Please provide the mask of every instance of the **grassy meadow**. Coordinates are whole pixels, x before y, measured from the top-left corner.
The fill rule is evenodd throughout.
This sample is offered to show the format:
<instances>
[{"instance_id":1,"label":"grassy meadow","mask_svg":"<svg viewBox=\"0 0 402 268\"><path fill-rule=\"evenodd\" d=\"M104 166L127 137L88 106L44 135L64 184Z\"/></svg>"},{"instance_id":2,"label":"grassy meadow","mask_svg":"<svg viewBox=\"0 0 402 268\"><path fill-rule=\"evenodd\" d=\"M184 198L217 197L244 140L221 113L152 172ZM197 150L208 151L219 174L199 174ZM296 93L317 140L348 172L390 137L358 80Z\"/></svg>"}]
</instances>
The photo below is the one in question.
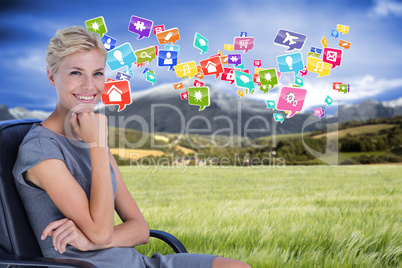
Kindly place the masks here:
<instances>
[{"instance_id":1,"label":"grassy meadow","mask_svg":"<svg viewBox=\"0 0 402 268\"><path fill-rule=\"evenodd\" d=\"M120 169L129 188L146 219L150 228L167 231L179 238L190 253L205 253L243 260L253 267L402 267L402 165L365 166L344 166L332 167L328 166L244 167L174 167L152 166L145 168L124 166ZM164 243L152 238L149 244L138 246L138 251L149 256L156 252L167 254L174 253Z\"/></svg>"}]
</instances>

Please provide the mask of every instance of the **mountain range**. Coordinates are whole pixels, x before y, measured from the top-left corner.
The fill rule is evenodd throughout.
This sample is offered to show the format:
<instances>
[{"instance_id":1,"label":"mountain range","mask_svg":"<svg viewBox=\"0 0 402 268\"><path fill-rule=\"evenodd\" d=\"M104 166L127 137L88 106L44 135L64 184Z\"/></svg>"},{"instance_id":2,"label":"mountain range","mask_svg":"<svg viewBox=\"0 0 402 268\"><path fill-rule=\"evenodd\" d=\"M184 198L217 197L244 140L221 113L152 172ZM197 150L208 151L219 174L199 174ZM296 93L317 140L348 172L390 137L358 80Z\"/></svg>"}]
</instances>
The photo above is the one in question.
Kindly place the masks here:
<instances>
[{"instance_id":1,"label":"mountain range","mask_svg":"<svg viewBox=\"0 0 402 268\"><path fill-rule=\"evenodd\" d=\"M324 118L314 123L310 124L303 130L303 125L313 113L299 113L290 119L285 119L283 123L275 122L273 118L273 110L267 108L266 103L232 95L214 87L206 84L210 89L210 105L200 112L198 106L189 105L187 100L182 100L179 95L190 85L188 80L182 89L174 90L171 84L164 84L152 87L151 89L138 92L132 94L132 104L125 107L121 112L117 112L117 106L113 105L109 106L98 105L98 111L107 115L109 126L134 129L146 132L159 132L214 135L235 135L246 136L250 138L272 135L273 133L280 134L296 133L321 129L327 124L334 121L329 121ZM358 104L339 106L337 113L338 122L344 122L352 120L362 121L372 118L387 118L402 114L402 97L396 100L385 102L371 100L362 102ZM30 111L23 107L9 108L5 105L0 105L0 120L5 120L19 118L33 118L44 119L50 114L42 111Z\"/></svg>"}]
</instances>

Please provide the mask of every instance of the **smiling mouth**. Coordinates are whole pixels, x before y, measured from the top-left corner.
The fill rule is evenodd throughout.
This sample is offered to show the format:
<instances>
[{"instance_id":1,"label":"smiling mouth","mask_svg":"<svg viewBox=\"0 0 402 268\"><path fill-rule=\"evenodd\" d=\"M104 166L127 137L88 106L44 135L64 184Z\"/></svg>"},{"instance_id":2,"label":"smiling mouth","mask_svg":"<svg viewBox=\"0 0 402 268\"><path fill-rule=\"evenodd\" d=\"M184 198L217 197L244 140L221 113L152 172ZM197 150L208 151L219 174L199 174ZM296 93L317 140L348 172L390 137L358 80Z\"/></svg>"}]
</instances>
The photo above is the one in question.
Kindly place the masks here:
<instances>
[{"instance_id":1,"label":"smiling mouth","mask_svg":"<svg viewBox=\"0 0 402 268\"><path fill-rule=\"evenodd\" d=\"M95 99L96 95L97 94L93 95L85 96L84 95L72 94L79 100L85 102L91 102Z\"/></svg>"}]
</instances>

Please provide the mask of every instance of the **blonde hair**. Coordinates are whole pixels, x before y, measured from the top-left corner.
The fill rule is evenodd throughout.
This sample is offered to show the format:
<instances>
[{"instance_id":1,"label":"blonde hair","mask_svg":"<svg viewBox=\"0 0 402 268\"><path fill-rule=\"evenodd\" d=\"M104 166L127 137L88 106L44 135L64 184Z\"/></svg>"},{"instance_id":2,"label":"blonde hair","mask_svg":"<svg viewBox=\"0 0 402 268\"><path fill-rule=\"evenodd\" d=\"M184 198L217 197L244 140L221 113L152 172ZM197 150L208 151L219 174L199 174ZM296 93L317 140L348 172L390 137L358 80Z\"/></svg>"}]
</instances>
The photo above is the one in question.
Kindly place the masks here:
<instances>
[{"instance_id":1,"label":"blonde hair","mask_svg":"<svg viewBox=\"0 0 402 268\"><path fill-rule=\"evenodd\" d=\"M93 49L97 49L100 54L104 56L105 63L107 58L107 52L104 46L99 37L99 35L93 32L89 32L88 30L81 26L74 26L61 29L57 30L55 36L49 40L49 44L46 51L46 56L45 60L47 64L46 68L55 73L58 69L60 60L64 57L72 54L78 52L85 51L89 51Z\"/></svg>"}]
</instances>

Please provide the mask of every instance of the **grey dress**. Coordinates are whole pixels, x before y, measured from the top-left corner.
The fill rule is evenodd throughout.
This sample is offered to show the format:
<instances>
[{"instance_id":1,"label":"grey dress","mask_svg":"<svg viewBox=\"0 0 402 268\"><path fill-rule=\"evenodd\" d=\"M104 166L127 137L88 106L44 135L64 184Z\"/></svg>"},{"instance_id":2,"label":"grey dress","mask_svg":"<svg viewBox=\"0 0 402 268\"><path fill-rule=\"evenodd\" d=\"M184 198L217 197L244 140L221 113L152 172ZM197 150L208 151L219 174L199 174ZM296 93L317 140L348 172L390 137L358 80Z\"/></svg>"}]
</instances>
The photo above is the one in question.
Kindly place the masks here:
<instances>
[{"instance_id":1,"label":"grey dress","mask_svg":"<svg viewBox=\"0 0 402 268\"><path fill-rule=\"evenodd\" d=\"M47 159L58 159L63 161L72 175L82 187L89 199L91 183L91 170L89 150L87 144L83 142L69 139L63 136L59 135L44 127L35 124L28 133L21 144L15 166L13 172L15 179L17 189L22 200L34 233L39 244L42 252L45 257L60 258L71 258L84 260L102 268L115 267L162 267L166 268L175 267L191 268L202 267L211 267L213 261L216 256L203 254L183 254L163 255L156 253L150 258L138 253L134 247L118 247L101 250L83 252L77 249L72 246L68 245L65 253L61 254L54 249L51 237L47 237L43 242L40 238L43 230L49 223L65 217L52 201L47 193L24 179L25 173L28 169ZM116 178L112 166L110 166L112 177L114 194L116 194Z\"/></svg>"}]
</instances>

